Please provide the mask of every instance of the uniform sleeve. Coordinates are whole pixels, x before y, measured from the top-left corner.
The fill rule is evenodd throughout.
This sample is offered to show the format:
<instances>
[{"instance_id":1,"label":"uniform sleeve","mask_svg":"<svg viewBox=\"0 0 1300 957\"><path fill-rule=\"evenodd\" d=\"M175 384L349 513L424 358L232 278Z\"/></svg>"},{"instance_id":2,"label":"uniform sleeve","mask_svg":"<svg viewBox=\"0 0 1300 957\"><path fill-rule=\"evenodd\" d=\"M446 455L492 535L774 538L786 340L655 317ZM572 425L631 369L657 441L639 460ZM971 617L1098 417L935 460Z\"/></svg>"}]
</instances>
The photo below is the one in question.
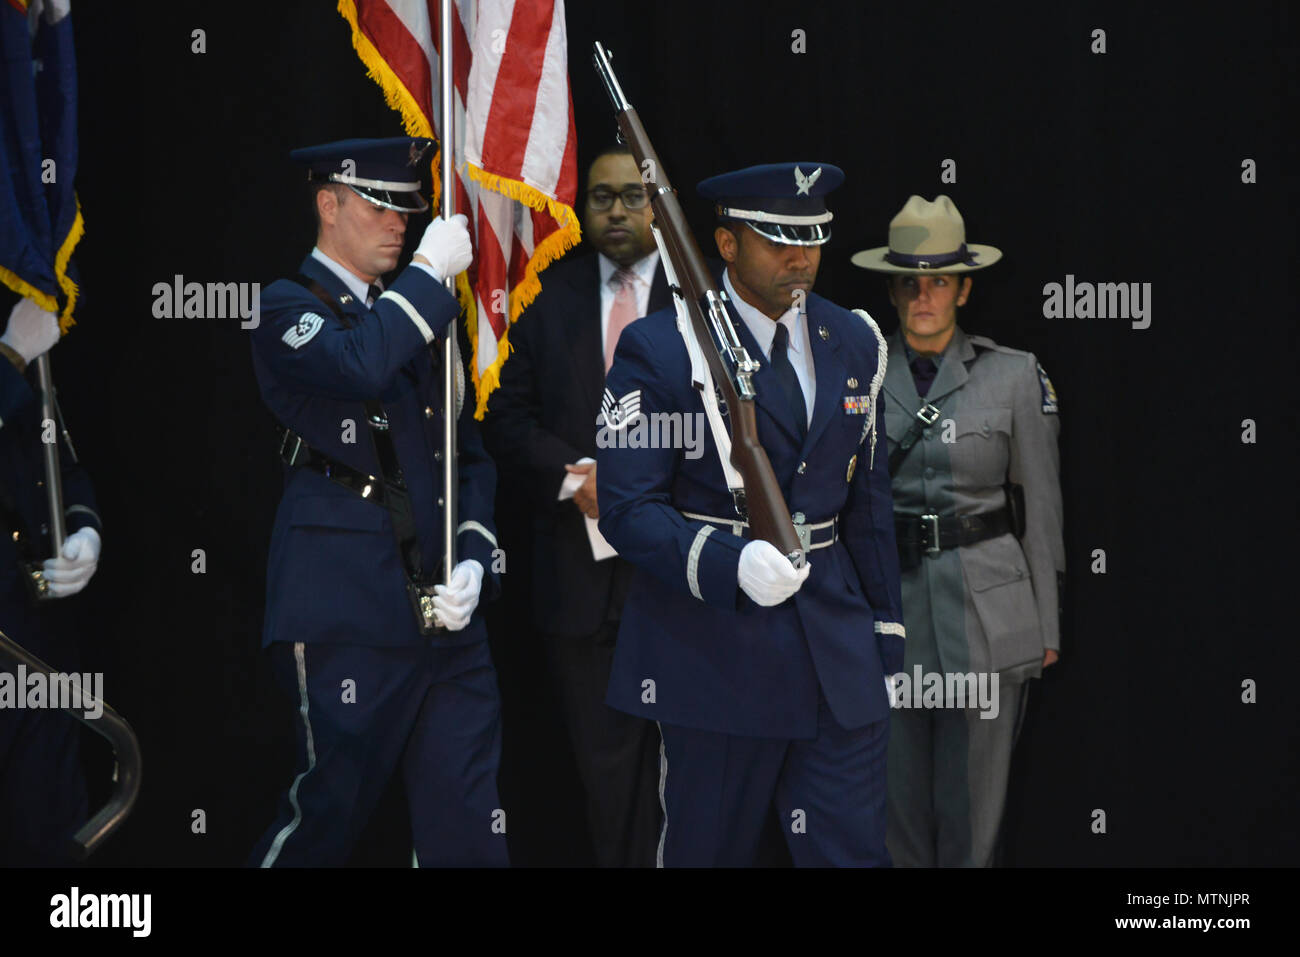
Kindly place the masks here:
<instances>
[{"instance_id":1,"label":"uniform sleeve","mask_svg":"<svg viewBox=\"0 0 1300 957\"><path fill-rule=\"evenodd\" d=\"M70 533L86 527L91 527L102 533L103 528L93 487L88 472L78 463L74 462L71 451L60 436L61 480L63 495L66 530Z\"/></svg>"},{"instance_id":2,"label":"uniform sleeve","mask_svg":"<svg viewBox=\"0 0 1300 957\"><path fill-rule=\"evenodd\" d=\"M253 335L253 345L275 379L304 392L342 400L368 400L382 395L399 369L444 330L459 313L458 301L439 283L423 270L408 267L376 301L370 315L356 316L354 325L348 329L318 297L294 283L280 282L269 286L263 299L263 316Z\"/></svg>"},{"instance_id":3,"label":"uniform sleeve","mask_svg":"<svg viewBox=\"0 0 1300 957\"><path fill-rule=\"evenodd\" d=\"M502 468L526 473L529 487L540 504L553 507L566 474L564 466L578 461L582 454L542 425L542 401L539 387L540 377L546 370L537 367L535 357L535 334L544 318L540 311L531 310L522 315L515 325L509 357L502 367L499 387L492 394L483 427L484 441L489 451Z\"/></svg>"},{"instance_id":4,"label":"uniform sleeve","mask_svg":"<svg viewBox=\"0 0 1300 957\"><path fill-rule=\"evenodd\" d=\"M600 531L621 556L674 588L718 608L737 608L739 554L748 541L697 521L686 520L671 504L671 488L684 452L680 449L618 447L619 443L603 442L598 438L597 479ZM608 392L620 399L639 392L641 414L648 415L656 411L684 413L688 408L690 384L684 376L680 389L674 390L662 380L651 342L636 322L622 332L606 383Z\"/></svg>"},{"instance_id":5,"label":"uniform sleeve","mask_svg":"<svg viewBox=\"0 0 1300 957\"><path fill-rule=\"evenodd\" d=\"M1060 650L1059 576L1064 574L1063 509L1059 473L1058 439L1060 424L1055 394L1048 379L1033 355L1029 355L1018 380L1013 413L1013 430L1008 478L1024 488L1026 532L1021 542L1030 570L1045 649Z\"/></svg>"},{"instance_id":6,"label":"uniform sleeve","mask_svg":"<svg viewBox=\"0 0 1300 957\"><path fill-rule=\"evenodd\" d=\"M876 443L873 457L870 434L860 448L851 491L843 514L845 543L855 566L875 619L874 628L884 673L890 675L902 671L905 634L902 613L901 586L890 477L888 469L888 442L885 429L884 406L886 400L882 389L876 401Z\"/></svg>"}]
</instances>

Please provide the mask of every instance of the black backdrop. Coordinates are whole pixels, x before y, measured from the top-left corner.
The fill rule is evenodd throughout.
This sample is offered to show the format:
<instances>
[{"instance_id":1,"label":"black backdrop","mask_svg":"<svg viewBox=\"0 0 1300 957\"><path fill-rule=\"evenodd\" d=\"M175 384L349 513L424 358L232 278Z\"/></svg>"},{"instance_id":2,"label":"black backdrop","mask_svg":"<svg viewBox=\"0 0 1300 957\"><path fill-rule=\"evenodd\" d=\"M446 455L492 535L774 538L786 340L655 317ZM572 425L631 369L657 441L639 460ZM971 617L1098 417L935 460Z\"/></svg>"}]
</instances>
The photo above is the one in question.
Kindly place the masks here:
<instances>
[{"instance_id":1,"label":"black backdrop","mask_svg":"<svg viewBox=\"0 0 1300 957\"><path fill-rule=\"evenodd\" d=\"M694 197L693 182L724 169L784 159L835 162L848 173L816 289L839 304L867 307L889 331L895 324L880 281L848 264L854 250L884 243L888 221L910 193L952 195L974 240L1001 246L1006 259L978 277L962 325L1038 355L1060 393L1069 575L1064 656L1036 688L1015 765L1006 826L1007 862L1020 865L1295 864L1297 735L1294 564L1296 240L1295 13L1284 4L1233 3L1210 16L1113 4L1014 6L754 2L570 2L568 6L570 69L582 167L615 130L588 56L593 39L604 39L707 249L710 212ZM75 4L81 102L79 191L88 228L77 253L85 293L75 330L52 354L66 413L98 488L107 531L99 575L71 609L92 667L106 672L106 696L139 730L146 762L142 802L97 864L202 866L241 864L291 777L292 706L276 692L258 649L266 554L279 485L272 424L258 401L246 335L235 320L153 319L154 282L269 281L292 270L311 245L311 223L289 148L351 136L399 135L401 127L351 49L347 27L327 0L255 4ZM508 597L489 612L506 720L501 789L516 864L586 864L581 802L555 703L523 615L527 555L507 481L498 507L509 558ZM1152 283L1152 326L1136 331L1123 319L1043 319L1042 285L1065 278ZM409 861L396 792L356 853L357 864ZM107 759L93 744L86 760L102 793ZM1258 682L1258 704L1241 703L1243 679ZM1106 30L1107 53L1090 53L1093 29ZM1258 183L1242 183L1243 159L1257 161ZM191 53L193 29L206 30L207 53ZM957 183L940 183L940 165L955 159ZM1093 809L1106 811L1107 834L1091 832ZM806 31L807 53L791 52L794 29ZM1242 443L1245 418L1257 422L1258 442ZM1096 548L1106 550L1106 574L1090 571ZM207 833L191 833L194 810L206 812ZM197 548L206 551L206 574L190 571Z\"/></svg>"}]
</instances>

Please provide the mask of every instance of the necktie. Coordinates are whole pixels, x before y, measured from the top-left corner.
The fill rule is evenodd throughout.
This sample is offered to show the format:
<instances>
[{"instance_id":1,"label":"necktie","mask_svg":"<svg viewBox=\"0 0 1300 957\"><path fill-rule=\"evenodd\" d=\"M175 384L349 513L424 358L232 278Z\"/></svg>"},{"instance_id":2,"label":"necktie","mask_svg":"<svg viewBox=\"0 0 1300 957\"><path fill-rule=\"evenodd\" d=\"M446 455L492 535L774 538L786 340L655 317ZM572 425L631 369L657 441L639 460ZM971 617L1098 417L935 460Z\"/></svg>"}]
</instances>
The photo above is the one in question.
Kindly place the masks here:
<instances>
[{"instance_id":1,"label":"necktie","mask_svg":"<svg viewBox=\"0 0 1300 957\"><path fill-rule=\"evenodd\" d=\"M635 278L632 270L621 268L610 277L609 283L611 288L615 289L615 295L609 316L605 343L605 369L607 373L612 365L614 355L619 337L624 329L638 318L638 311L633 283Z\"/></svg>"},{"instance_id":2,"label":"necktie","mask_svg":"<svg viewBox=\"0 0 1300 957\"><path fill-rule=\"evenodd\" d=\"M918 356L910 362L910 367L916 388L919 396L925 398L937 374L937 367L933 360L927 357Z\"/></svg>"},{"instance_id":3,"label":"necktie","mask_svg":"<svg viewBox=\"0 0 1300 957\"><path fill-rule=\"evenodd\" d=\"M800 436L806 435L807 425L807 410L801 386L788 356L788 332L784 324L777 322L771 353L771 363L781 387L786 394L787 401L797 424Z\"/></svg>"},{"instance_id":4,"label":"necktie","mask_svg":"<svg viewBox=\"0 0 1300 957\"><path fill-rule=\"evenodd\" d=\"M377 284L372 284L368 287L367 296L367 306L372 307L374 303L381 294L382 290Z\"/></svg>"}]
</instances>

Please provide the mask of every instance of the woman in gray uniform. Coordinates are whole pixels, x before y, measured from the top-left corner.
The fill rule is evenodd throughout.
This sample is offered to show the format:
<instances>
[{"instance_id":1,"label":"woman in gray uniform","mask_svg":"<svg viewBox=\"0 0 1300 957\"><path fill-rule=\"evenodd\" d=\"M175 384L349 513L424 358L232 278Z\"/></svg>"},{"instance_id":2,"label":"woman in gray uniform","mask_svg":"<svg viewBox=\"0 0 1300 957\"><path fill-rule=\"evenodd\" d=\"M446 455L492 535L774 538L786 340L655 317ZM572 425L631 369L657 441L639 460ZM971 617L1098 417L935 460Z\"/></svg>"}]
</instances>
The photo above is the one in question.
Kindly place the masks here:
<instances>
[{"instance_id":1,"label":"woman in gray uniform","mask_svg":"<svg viewBox=\"0 0 1300 957\"><path fill-rule=\"evenodd\" d=\"M930 202L914 194L890 224L889 245L856 253L853 264L887 275L889 296L899 315L900 329L890 336L885 408L907 635L904 673L897 677L888 764L888 848L899 866L991 866L1004 806L1012 750L1022 714L1026 684L1059 657L1059 593L1064 564L1062 505L1059 480L1058 409L1054 388L1033 355L961 331L956 312L970 297L973 271L993 265L1002 255L995 247L966 243L963 218L947 195Z\"/></svg>"}]
</instances>

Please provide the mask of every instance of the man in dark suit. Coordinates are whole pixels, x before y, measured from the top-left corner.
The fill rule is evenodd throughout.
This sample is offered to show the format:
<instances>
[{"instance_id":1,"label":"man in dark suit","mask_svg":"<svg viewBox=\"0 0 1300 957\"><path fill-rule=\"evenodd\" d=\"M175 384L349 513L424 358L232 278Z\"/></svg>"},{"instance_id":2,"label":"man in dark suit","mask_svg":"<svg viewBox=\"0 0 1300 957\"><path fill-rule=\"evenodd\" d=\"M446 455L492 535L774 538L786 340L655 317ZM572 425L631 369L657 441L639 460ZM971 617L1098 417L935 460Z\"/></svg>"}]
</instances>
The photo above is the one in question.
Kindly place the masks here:
<instances>
[{"instance_id":1,"label":"man in dark suit","mask_svg":"<svg viewBox=\"0 0 1300 957\"><path fill-rule=\"evenodd\" d=\"M587 795L587 816L596 859L601 866L652 866L659 825L658 736L652 723L607 708L604 699L630 566L610 550L596 528L596 432L605 375L621 330L635 318L669 305L670 297L650 227L651 211L636 163L626 147L616 146L598 155L589 168L583 230L597 252L557 264L543 274L543 289L510 332L511 350L484 424L484 441L500 468L531 490L534 535L532 621L542 637L560 691L574 753Z\"/></svg>"}]
</instances>

